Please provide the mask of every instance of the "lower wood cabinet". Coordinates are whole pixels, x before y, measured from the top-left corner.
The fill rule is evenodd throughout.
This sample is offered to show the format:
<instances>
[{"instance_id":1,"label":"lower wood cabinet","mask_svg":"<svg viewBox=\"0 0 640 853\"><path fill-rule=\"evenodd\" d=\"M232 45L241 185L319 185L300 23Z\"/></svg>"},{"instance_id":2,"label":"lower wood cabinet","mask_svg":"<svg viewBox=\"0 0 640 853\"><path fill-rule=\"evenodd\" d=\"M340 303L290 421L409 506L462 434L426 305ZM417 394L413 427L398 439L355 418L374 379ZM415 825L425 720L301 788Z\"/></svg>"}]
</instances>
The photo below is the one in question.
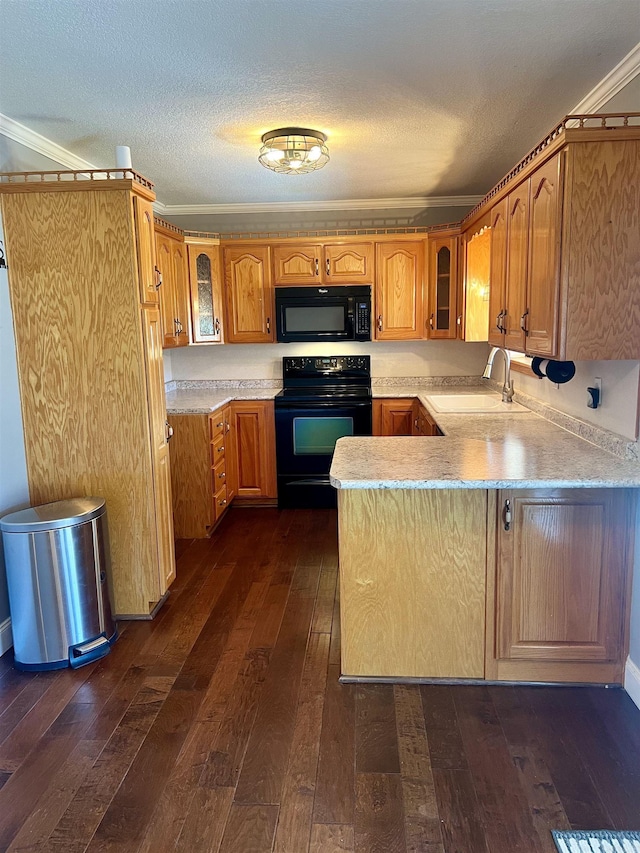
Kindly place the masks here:
<instances>
[{"instance_id":1,"label":"lower wood cabinet","mask_svg":"<svg viewBox=\"0 0 640 853\"><path fill-rule=\"evenodd\" d=\"M417 398L394 398L373 400L373 435L390 436L414 435L421 436L429 436L442 435L441 431L434 420Z\"/></svg>"},{"instance_id":2,"label":"lower wood cabinet","mask_svg":"<svg viewBox=\"0 0 640 853\"><path fill-rule=\"evenodd\" d=\"M343 677L469 678L496 681L622 683L628 646L631 565L634 543L636 492L619 489L510 490L454 489L412 490L351 490L338 492Z\"/></svg>"},{"instance_id":3,"label":"lower wood cabinet","mask_svg":"<svg viewBox=\"0 0 640 853\"><path fill-rule=\"evenodd\" d=\"M275 452L275 422L273 401L236 401L231 404L232 421L236 444L237 462L237 498L273 499L277 497L276 463Z\"/></svg>"},{"instance_id":4,"label":"lower wood cabinet","mask_svg":"<svg viewBox=\"0 0 640 853\"><path fill-rule=\"evenodd\" d=\"M633 493L618 489L567 489L563 490L512 490L497 492L496 560L495 583L490 579L488 598L493 617L488 619L487 678L503 680L549 681L622 682L626 654L630 567L633 545L630 535L634 528L635 504Z\"/></svg>"},{"instance_id":5,"label":"lower wood cabinet","mask_svg":"<svg viewBox=\"0 0 640 853\"><path fill-rule=\"evenodd\" d=\"M240 401L224 407L211 414L189 414L169 415L168 420L173 429L173 437L170 443L174 530L176 538L206 538L235 498L254 500L276 499L277 493L275 459L275 434L273 401Z\"/></svg>"}]
</instances>

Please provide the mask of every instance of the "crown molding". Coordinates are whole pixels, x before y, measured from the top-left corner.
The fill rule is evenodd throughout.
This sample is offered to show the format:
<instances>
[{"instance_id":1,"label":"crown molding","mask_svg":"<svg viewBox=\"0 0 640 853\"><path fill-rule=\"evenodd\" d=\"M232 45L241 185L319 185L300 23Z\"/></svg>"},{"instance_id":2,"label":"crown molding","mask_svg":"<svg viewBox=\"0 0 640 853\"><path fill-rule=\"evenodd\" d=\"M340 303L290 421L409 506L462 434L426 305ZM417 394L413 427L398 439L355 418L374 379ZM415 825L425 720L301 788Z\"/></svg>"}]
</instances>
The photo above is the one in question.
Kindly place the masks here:
<instances>
[{"instance_id":1,"label":"crown molding","mask_svg":"<svg viewBox=\"0 0 640 853\"><path fill-rule=\"evenodd\" d=\"M99 168L93 164L79 157L63 147L0 112L0 134L5 136L73 171L92 170Z\"/></svg>"},{"instance_id":2,"label":"crown molding","mask_svg":"<svg viewBox=\"0 0 640 853\"><path fill-rule=\"evenodd\" d=\"M584 115L597 112L612 98L640 73L640 43L639 43L574 107L569 114Z\"/></svg>"},{"instance_id":3,"label":"crown molding","mask_svg":"<svg viewBox=\"0 0 640 853\"><path fill-rule=\"evenodd\" d=\"M484 196L479 195L463 196L418 197L400 198L356 199L325 201L224 204L182 205L163 205L163 213L171 216L260 213L332 211L357 210L413 209L423 209L431 207L474 207Z\"/></svg>"}]
</instances>

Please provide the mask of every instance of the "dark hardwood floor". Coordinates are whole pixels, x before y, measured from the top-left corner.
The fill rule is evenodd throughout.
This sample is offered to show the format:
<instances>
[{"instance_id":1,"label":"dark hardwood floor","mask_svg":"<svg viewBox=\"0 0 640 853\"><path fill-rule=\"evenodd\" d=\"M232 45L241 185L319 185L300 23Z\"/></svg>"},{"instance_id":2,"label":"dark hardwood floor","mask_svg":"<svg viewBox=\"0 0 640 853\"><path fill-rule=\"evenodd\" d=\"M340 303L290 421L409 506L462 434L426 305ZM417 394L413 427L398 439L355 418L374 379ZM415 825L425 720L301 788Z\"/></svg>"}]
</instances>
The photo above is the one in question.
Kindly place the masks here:
<instances>
[{"instance_id":1,"label":"dark hardwood floor","mask_svg":"<svg viewBox=\"0 0 640 853\"><path fill-rule=\"evenodd\" d=\"M0 660L0 850L76 853L106 851L218 851L222 853L334 853L338 851L436 853L554 853L550 828L640 828L640 712L621 689L472 686L339 685L336 518L333 511L233 509L211 539L177 543L178 575L166 604L153 622L128 622L108 658L77 671L25 674L13 670L10 653Z\"/></svg>"}]
</instances>

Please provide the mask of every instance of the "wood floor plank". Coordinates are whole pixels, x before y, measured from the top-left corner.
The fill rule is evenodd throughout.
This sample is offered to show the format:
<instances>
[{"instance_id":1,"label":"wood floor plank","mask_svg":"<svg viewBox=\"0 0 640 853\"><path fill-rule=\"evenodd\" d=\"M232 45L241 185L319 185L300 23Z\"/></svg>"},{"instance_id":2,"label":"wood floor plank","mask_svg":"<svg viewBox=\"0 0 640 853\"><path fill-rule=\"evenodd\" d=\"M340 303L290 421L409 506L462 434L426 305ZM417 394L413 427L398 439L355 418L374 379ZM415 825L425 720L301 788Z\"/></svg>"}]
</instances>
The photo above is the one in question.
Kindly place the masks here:
<instances>
[{"instance_id":1,"label":"wood floor plank","mask_svg":"<svg viewBox=\"0 0 640 853\"><path fill-rule=\"evenodd\" d=\"M469 768L473 774L474 783L484 820L485 834L491 853L510 853L514 850L522 849L532 853L540 853L549 849L547 844L543 847L529 812L526 797L514 766L500 722L487 687L482 686L452 687L458 724L462 737Z\"/></svg>"},{"instance_id":2,"label":"wood floor plank","mask_svg":"<svg viewBox=\"0 0 640 853\"><path fill-rule=\"evenodd\" d=\"M209 851L215 853L219 850L232 806L233 802L234 788L206 788L198 787L195 791L189 817L184 823L182 831L175 847L176 853L192 853L196 851Z\"/></svg>"},{"instance_id":3,"label":"wood floor plank","mask_svg":"<svg viewBox=\"0 0 640 853\"><path fill-rule=\"evenodd\" d=\"M430 753L430 764L434 768L467 770L467 760L457 720L452 688L445 685L424 685L420 689Z\"/></svg>"},{"instance_id":4,"label":"wood floor plank","mask_svg":"<svg viewBox=\"0 0 640 853\"><path fill-rule=\"evenodd\" d=\"M278 811L278 806L260 805L249 805L234 803L231 808L219 853L271 853Z\"/></svg>"},{"instance_id":5,"label":"wood floor plank","mask_svg":"<svg viewBox=\"0 0 640 853\"><path fill-rule=\"evenodd\" d=\"M321 735L319 762L313 816L314 823L353 825L355 804L355 704L356 686L351 684L342 685L339 681L340 671L337 665L329 665Z\"/></svg>"},{"instance_id":6,"label":"wood floor plank","mask_svg":"<svg viewBox=\"0 0 640 853\"><path fill-rule=\"evenodd\" d=\"M352 825L326 824L313 824L312 829L309 853L352 853L355 849L354 829Z\"/></svg>"},{"instance_id":7,"label":"wood floor plank","mask_svg":"<svg viewBox=\"0 0 640 853\"><path fill-rule=\"evenodd\" d=\"M336 588L338 573L337 557L334 556L323 561L311 628L312 632L319 632L330 633L332 623Z\"/></svg>"},{"instance_id":8,"label":"wood floor plank","mask_svg":"<svg viewBox=\"0 0 640 853\"><path fill-rule=\"evenodd\" d=\"M406 842L408 853L444 853L437 801L431 765L420 690L417 686L395 685L394 690L395 711L404 809Z\"/></svg>"},{"instance_id":9,"label":"wood floor plank","mask_svg":"<svg viewBox=\"0 0 640 853\"><path fill-rule=\"evenodd\" d=\"M366 773L356 773L355 847L356 853L403 853L406 849L401 778L398 774Z\"/></svg>"},{"instance_id":10,"label":"wood floor plank","mask_svg":"<svg viewBox=\"0 0 640 853\"><path fill-rule=\"evenodd\" d=\"M400 766L395 711L394 689L392 685L358 685L356 691L356 772L365 774L386 773L400 773Z\"/></svg>"},{"instance_id":11,"label":"wood floor plank","mask_svg":"<svg viewBox=\"0 0 640 853\"><path fill-rule=\"evenodd\" d=\"M444 850L449 853L493 853L486 841L483 822L471 772L467 769L450 769L446 767L433 767L433 774L444 845Z\"/></svg>"},{"instance_id":12,"label":"wood floor plank","mask_svg":"<svg viewBox=\"0 0 640 853\"><path fill-rule=\"evenodd\" d=\"M279 803L291 747L299 689L320 567L315 565L298 567L292 581L292 586L277 642L270 656L269 667L245 758L236 789L235 801L239 803Z\"/></svg>"},{"instance_id":13,"label":"wood floor plank","mask_svg":"<svg viewBox=\"0 0 640 853\"><path fill-rule=\"evenodd\" d=\"M273 853L297 853L309 847L322 724L322 716L326 685L330 637L328 633L312 633L307 648L302 677L289 763L284 781Z\"/></svg>"}]
</instances>

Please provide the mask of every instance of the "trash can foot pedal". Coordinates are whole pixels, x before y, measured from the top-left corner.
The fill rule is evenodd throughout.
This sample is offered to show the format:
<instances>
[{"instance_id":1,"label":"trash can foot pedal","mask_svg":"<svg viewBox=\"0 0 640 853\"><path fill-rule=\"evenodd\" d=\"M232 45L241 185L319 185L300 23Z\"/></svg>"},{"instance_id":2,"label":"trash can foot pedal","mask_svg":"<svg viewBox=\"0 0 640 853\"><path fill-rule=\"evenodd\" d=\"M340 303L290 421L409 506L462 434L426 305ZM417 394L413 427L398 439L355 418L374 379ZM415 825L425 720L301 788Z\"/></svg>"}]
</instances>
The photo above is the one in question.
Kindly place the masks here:
<instances>
[{"instance_id":1,"label":"trash can foot pedal","mask_svg":"<svg viewBox=\"0 0 640 853\"><path fill-rule=\"evenodd\" d=\"M101 636L93 640L85 642L69 648L69 663L72 668L77 668L96 660L106 655L110 650L110 644L108 640L105 636Z\"/></svg>"}]
</instances>

